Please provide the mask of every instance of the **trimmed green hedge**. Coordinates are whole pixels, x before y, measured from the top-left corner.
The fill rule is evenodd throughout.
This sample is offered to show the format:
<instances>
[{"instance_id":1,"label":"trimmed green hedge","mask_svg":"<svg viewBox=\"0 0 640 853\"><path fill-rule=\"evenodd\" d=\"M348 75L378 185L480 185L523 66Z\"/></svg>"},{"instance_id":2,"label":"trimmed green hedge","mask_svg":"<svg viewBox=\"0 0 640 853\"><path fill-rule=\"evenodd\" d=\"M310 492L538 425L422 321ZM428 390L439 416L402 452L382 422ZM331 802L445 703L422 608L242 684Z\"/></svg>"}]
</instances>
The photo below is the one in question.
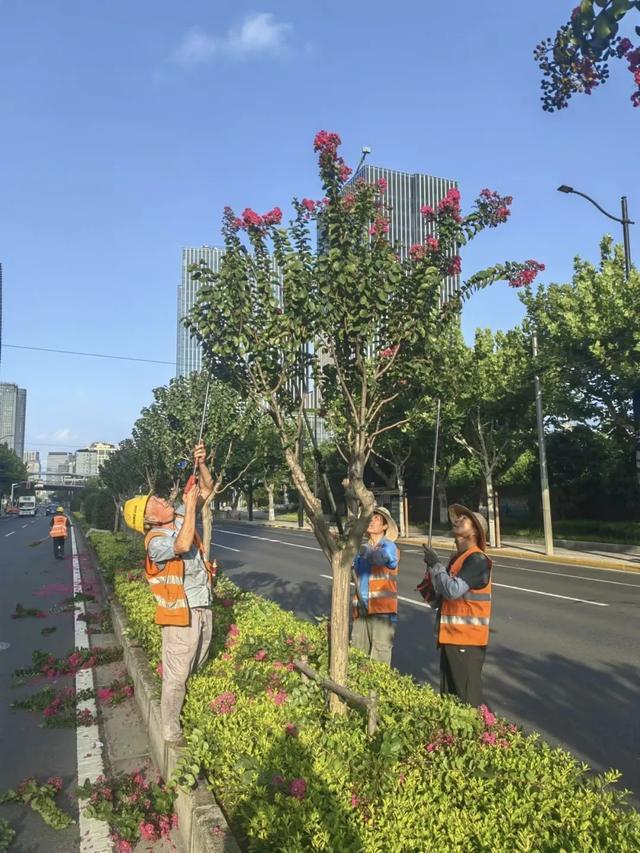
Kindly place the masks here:
<instances>
[{"instance_id":1,"label":"trimmed green hedge","mask_svg":"<svg viewBox=\"0 0 640 853\"><path fill-rule=\"evenodd\" d=\"M139 570L143 564L145 553L142 537L133 538L127 534L121 533L93 533L88 536L91 545L95 551L107 581L113 582L116 571Z\"/></svg>"},{"instance_id":2,"label":"trimmed green hedge","mask_svg":"<svg viewBox=\"0 0 640 853\"><path fill-rule=\"evenodd\" d=\"M451 700L354 651L350 654L349 685L361 694L375 688L381 699L381 724L374 738L367 737L365 717L353 710L345 718L328 715L322 693L313 683L305 683L289 665L292 658L306 653L312 666L324 672L327 668L325 629L302 621L270 602L239 589L221 577L214 606L214 634L210 662L190 682L183 717L190 755L181 768L181 779L189 784L200 769L221 799L236 832L250 850L298 853L302 850L381 853L405 853L409 851L608 851L622 853L640 850L640 814L626 807L626 797L610 785L619 777L615 772L596 777L566 751L549 747L536 736L528 736L486 710L480 712ZM143 576L117 572L114 587L130 621L129 635L143 645L154 669L160 661L160 630L153 624L154 604Z\"/></svg>"}]
</instances>

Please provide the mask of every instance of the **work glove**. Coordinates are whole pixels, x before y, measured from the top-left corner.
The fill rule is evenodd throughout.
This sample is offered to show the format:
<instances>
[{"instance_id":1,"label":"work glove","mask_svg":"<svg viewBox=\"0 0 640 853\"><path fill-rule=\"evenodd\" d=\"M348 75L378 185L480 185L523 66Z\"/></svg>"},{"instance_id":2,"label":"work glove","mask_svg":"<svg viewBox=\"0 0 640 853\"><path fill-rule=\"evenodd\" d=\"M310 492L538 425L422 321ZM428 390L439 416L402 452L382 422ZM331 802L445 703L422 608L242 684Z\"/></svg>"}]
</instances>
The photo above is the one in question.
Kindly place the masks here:
<instances>
[{"instance_id":1,"label":"work glove","mask_svg":"<svg viewBox=\"0 0 640 853\"><path fill-rule=\"evenodd\" d=\"M433 568L436 564L440 562L440 559L436 552L431 548L425 545L423 545L424 556L423 557L424 561L429 568Z\"/></svg>"}]
</instances>

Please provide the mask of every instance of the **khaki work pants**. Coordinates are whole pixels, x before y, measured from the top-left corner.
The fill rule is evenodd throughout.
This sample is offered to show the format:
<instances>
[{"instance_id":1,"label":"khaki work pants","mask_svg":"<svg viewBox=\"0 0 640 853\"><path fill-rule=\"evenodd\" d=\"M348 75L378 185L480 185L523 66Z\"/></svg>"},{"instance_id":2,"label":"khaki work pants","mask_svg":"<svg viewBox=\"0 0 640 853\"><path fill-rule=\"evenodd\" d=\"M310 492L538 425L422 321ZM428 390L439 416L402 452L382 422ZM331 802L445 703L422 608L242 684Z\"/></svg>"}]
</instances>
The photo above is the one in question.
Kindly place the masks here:
<instances>
[{"instance_id":1,"label":"khaki work pants","mask_svg":"<svg viewBox=\"0 0 640 853\"><path fill-rule=\"evenodd\" d=\"M207 661L212 634L212 611L208 608L193 608L190 612L191 620L189 626L162 626L162 655L163 677L161 699L161 711L164 740L178 740L182 735L180 716L185 697L187 681L190 675L202 666Z\"/></svg>"},{"instance_id":2,"label":"khaki work pants","mask_svg":"<svg viewBox=\"0 0 640 853\"><path fill-rule=\"evenodd\" d=\"M371 659L385 662L390 665L396 625L388 616L373 615L364 618L360 617L353 620L351 639L351 644L369 655ZM367 631L367 622L369 627Z\"/></svg>"}]
</instances>

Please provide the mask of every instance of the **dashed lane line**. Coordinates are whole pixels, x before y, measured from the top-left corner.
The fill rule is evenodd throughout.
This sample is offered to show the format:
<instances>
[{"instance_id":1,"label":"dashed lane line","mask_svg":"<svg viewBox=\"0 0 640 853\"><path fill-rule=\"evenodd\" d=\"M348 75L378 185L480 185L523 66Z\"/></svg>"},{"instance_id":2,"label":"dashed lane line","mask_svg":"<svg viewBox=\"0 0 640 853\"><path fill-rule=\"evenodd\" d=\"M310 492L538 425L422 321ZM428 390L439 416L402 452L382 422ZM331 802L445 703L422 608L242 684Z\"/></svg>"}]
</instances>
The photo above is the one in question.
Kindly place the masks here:
<instances>
[{"instance_id":1,"label":"dashed lane line","mask_svg":"<svg viewBox=\"0 0 640 853\"><path fill-rule=\"evenodd\" d=\"M220 548L232 551L238 553L240 553L240 549L238 549L228 546L223 545L217 542L213 542L213 548L216 549L216 548Z\"/></svg>"},{"instance_id":2,"label":"dashed lane line","mask_svg":"<svg viewBox=\"0 0 640 853\"><path fill-rule=\"evenodd\" d=\"M5 534L5 538L14 534L17 531L12 531L9 533Z\"/></svg>"}]
</instances>

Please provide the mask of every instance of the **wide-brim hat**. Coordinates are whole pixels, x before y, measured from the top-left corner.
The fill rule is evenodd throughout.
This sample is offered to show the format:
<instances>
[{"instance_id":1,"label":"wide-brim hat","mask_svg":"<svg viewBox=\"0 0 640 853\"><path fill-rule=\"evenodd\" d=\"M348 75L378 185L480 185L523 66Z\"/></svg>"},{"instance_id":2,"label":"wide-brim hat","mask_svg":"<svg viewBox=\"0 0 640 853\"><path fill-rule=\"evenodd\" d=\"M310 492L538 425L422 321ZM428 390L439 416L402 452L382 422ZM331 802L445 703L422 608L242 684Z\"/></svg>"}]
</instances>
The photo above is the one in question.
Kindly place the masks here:
<instances>
[{"instance_id":1,"label":"wide-brim hat","mask_svg":"<svg viewBox=\"0 0 640 853\"><path fill-rule=\"evenodd\" d=\"M387 529L385 533L385 537L392 541L395 541L399 535L398 527L390 512L387 508L374 505L373 514L377 514L383 517L387 523Z\"/></svg>"},{"instance_id":2,"label":"wide-brim hat","mask_svg":"<svg viewBox=\"0 0 640 853\"><path fill-rule=\"evenodd\" d=\"M448 514L452 524L461 516L467 516L472 522L476 530L478 538L478 546L482 551L486 550L488 531L488 524L485 516L478 512L473 511L461 504L453 504L448 507Z\"/></svg>"}]
</instances>

